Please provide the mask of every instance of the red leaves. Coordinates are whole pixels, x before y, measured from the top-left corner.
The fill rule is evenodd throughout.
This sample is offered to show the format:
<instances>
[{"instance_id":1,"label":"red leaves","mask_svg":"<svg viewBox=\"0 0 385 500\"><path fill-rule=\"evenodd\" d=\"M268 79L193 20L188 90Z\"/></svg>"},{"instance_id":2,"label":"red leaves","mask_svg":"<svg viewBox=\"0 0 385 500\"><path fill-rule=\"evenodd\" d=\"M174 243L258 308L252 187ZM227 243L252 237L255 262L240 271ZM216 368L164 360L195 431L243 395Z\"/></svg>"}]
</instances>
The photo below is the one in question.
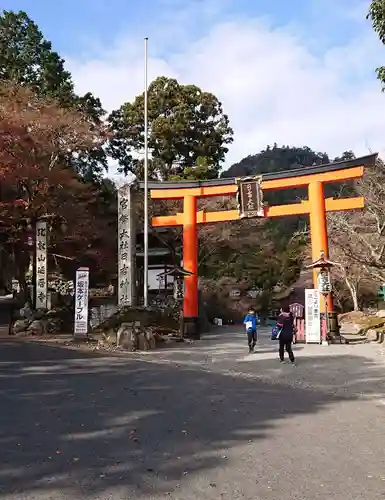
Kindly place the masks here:
<instances>
[{"instance_id":1,"label":"red leaves","mask_svg":"<svg viewBox=\"0 0 385 500\"><path fill-rule=\"evenodd\" d=\"M39 97L27 88L19 85L2 83L0 89L0 225L6 229L10 241L20 242L27 241L28 225L41 216L47 217L52 229L50 239L52 246L70 246L62 254L84 253L96 233L103 234L100 222L96 219L93 206L98 194L93 186L82 181L72 169L72 159L81 153L97 146L104 141L104 130L90 123L79 111L60 107L52 100ZM67 223L69 231L65 237L57 230L64 219Z\"/></svg>"},{"instance_id":2,"label":"red leaves","mask_svg":"<svg viewBox=\"0 0 385 500\"><path fill-rule=\"evenodd\" d=\"M26 201L22 199L15 199L14 201L6 202L0 202L0 208L4 209L11 208L19 206L24 206L26 205Z\"/></svg>"},{"instance_id":3,"label":"red leaves","mask_svg":"<svg viewBox=\"0 0 385 500\"><path fill-rule=\"evenodd\" d=\"M52 100L40 98L27 88L16 84L0 84L0 163L1 167L0 174L3 178L10 176L14 179L30 179L40 175L44 172L44 176L49 180L53 169L66 167L66 159L70 158L71 154L89 150L104 142L104 131L95 129L80 112L68 108L64 109L60 107Z\"/></svg>"}]
</instances>

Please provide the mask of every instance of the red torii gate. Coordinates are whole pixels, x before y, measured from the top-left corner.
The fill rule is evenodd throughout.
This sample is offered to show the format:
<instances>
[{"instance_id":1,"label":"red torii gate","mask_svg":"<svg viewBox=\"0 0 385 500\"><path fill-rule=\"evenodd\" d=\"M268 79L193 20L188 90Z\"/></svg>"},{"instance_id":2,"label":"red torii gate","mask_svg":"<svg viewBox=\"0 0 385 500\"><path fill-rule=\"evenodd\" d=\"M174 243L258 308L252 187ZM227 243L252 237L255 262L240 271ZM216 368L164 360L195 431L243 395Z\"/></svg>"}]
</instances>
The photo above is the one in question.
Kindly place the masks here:
<instances>
[{"instance_id":1,"label":"red torii gate","mask_svg":"<svg viewBox=\"0 0 385 500\"><path fill-rule=\"evenodd\" d=\"M356 159L317 166L300 168L276 173L262 174L261 191L280 190L299 187L308 187L308 199L293 204L264 207L264 217L274 217L309 214L312 251L312 257L315 262L323 251L328 258L328 244L326 212L359 209L364 207L364 197L344 198L340 199L324 198L324 184L362 178L365 167L374 164L377 154L373 154ZM193 274L185 277L185 292L183 309L186 335L199 337L197 325L198 315L198 293L197 224L242 220L238 210L231 210L211 212L197 211L197 199L205 197L236 196L238 189L237 179L232 178L225 178L205 181L148 182L152 200L183 199L183 212L168 216L152 217L152 227L183 226L183 267ZM317 288L318 271L314 269L313 276L314 287ZM333 311L333 297L329 296L328 310Z\"/></svg>"}]
</instances>

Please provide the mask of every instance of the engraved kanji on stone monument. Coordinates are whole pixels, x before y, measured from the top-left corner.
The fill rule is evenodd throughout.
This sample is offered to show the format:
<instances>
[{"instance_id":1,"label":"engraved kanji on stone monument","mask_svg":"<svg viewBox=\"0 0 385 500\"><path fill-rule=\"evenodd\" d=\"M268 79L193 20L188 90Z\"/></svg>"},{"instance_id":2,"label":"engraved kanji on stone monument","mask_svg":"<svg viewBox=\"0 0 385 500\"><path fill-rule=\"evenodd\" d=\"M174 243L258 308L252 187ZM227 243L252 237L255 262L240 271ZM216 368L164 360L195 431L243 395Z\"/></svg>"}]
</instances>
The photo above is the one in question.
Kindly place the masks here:
<instances>
[{"instance_id":1,"label":"engraved kanji on stone monument","mask_svg":"<svg viewBox=\"0 0 385 500\"><path fill-rule=\"evenodd\" d=\"M47 306L47 222L43 221L38 221L36 224L36 309L45 309Z\"/></svg>"},{"instance_id":2,"label":"engraved kanji on stone monument","mask_svg":"<svg viewBox=\"0 0 385 500\"><path fill-rule=\"evenodd\" d=\"M134 235L132 215L131 187L129 183L118 189L118 306L129 306L133 305L134 287Z\"/></svg>"}]
</instances>

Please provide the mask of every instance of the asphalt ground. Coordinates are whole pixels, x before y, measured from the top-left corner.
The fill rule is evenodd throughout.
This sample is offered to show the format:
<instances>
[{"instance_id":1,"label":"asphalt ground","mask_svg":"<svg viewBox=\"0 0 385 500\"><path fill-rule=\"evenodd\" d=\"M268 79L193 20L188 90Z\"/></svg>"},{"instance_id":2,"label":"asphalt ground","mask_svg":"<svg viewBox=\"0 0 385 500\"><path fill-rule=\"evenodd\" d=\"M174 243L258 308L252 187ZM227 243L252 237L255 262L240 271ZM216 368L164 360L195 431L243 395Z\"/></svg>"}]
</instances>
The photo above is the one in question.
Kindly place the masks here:
<instances>
[{"instance_id":1,"label":"asphalt ground","mask_svg":"<svg viewBox=\"0 0 385 500\"><path fill-rule=\"evenodd\" d=\"M381 500L385 499L385 359L375 345L341 346L296 346L297 367L278 363L276 345L269 340L267 331L263 330L255 354L248 355L245 334L234 329L222 329L198 342L144 354L111 356L24 341L4 339L0 342L0 500L37 500L90 499L257 500L319 500Z\"/></svg>"}]
</instances>

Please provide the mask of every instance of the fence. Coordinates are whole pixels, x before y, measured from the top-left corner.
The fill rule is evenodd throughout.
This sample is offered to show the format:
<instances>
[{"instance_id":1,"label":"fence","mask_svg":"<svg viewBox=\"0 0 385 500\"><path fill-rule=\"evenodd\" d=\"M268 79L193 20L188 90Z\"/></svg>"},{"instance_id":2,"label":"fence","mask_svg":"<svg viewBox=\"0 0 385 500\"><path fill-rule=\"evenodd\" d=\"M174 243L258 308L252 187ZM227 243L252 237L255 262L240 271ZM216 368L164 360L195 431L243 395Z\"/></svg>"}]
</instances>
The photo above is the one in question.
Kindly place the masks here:
<instances>
[{"instance_id":1,"label":"fence","mask_svg":"<svg viewBox=\"0 0 385 500\"><path fill-rule=\"evenodd\" d=\"M296 337L296 342L299 343L305 343L306 341L305 320L302 318L295 318L295 320L294 320L297 332ZM326 341L327 337L327 330L326 319L322 319L321 322L321 341Z\"/></svg>"},{"instance_id":2,"label":"fence","mask_svg":"<svg viewBox=\"0 0 385 500\"><path fill-rule=\"evenodd\" d=\"M304 306L298 303L294 303L290 305L290 310L294 316L294 320L297 332L296 338L296 342L301 342L305 343L306 341L305 321L304 316ZM326 318L321 319L321 341L326 341L327 337L327 329Z\"/></svg>"}]
</instances>

